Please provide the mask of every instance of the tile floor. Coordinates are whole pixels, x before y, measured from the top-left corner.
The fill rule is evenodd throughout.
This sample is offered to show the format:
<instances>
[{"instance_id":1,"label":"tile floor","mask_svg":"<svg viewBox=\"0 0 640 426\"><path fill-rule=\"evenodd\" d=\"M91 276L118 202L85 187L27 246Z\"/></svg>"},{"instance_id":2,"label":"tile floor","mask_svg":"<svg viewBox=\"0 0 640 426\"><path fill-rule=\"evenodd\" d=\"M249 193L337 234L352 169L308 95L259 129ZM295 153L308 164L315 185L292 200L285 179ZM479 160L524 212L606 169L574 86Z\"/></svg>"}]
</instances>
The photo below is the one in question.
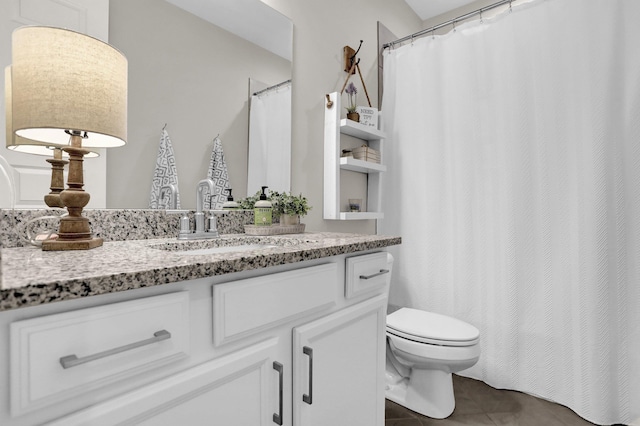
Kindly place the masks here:
<instances>
[{"instance_id":1,"label":"tile floor","mask_svg":"<svg viewBox=\"0 0 640 426\"><path fill-rule=\"evenodd\" d=\"M440 425L444 426L465 425L481 426L485 425L494 426L512 425L523 426L580 426L593 424L580 417L567 407L549 402L520 392L495 389L480 381L454 375L454 389L456 400L456 408L451 416L446 419L440 420L431 419L420 415L388 400L386 402L386 417L385 426L423 426Z\"/></svg>"}]
</instances>

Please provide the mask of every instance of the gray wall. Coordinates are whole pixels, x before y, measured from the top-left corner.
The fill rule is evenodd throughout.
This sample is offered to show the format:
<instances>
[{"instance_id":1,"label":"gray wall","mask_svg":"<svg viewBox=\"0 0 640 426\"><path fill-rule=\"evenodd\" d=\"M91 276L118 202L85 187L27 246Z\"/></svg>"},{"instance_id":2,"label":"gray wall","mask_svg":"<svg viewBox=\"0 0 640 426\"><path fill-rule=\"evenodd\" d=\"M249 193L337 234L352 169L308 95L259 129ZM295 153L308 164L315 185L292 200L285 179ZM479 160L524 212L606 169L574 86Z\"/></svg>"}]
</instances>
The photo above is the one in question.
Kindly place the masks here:
<instances>
[{"instance_id":1,"label":"gray wall","mask_svg":"<svg viewBox=\"0 0 640 426\"><path fill-rule=\"evenodd\" d=\"M107 208L148 208L149 195L161 130L165 122L174 148L179 178L181 203L183 208L195 209L195 194L197 181L206 177L213 139L219 133L222 141L234 194L237 198L246 196L248 132L248 79L252 78L271 84L290 79L291 63L164 1L158 0L110 0L110 43L121 50L129 59L129 128L127 146L107 151Z\"/></svg>"},{"instance_id":2,"label":"gray wall","mask_svg":"<svg viewBox=\"0 0 640 426\"><path fill-rule=\"evenodd\" d=\"M360 39L365 40L359 55L361 60L360 65L373 106L377 106L377 21L380 21L394 33L400 36L417 31L421 28L421 21L406 4L404 0L327 0L317 1L307 0L264 0L294 22L292 144L292 192L297 193L301 192L307 196L314 208L304 220L308 229L319 231L375 233L375 221L326 221L322 219L323 183L324 94L341 90L346 74L342 69L342 49L346 44L356 49ZM355 178L346 182L342 192L351 192L351 187L364 185L363 180ZM366 105L366 98L361 97L358 104ZM355 83L360 87L359 78Z\"/></svg>"}]
</instances>

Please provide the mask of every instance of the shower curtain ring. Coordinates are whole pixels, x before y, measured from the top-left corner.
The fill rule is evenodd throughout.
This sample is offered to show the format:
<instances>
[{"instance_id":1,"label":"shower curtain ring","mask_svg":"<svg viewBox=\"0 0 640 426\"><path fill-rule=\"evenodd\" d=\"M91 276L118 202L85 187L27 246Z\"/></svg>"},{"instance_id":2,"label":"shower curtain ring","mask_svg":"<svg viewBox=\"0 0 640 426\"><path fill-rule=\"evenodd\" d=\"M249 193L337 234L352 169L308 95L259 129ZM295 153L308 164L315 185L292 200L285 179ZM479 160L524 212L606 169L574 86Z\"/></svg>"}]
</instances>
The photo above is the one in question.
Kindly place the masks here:
<instances>
[{"instance_id":1,"label":"shower curtain ring","mask_svg":"<svg viewBox=\"0 0 640 426\"><path fill-rule=\"evenodd\" d=\"M453 26L453 32L456 32L456 22L455 20L452 22Z\"/></svg>"},{"instance_id":2,"label":"shower curtain ring","mask_svg":"<svg viewBox=\"0 0 640 426\"><path fill-rule=\"evenodd\" d=\"M480 18L480 22L481 24L483 23L482 10L480 10L479 14Z\"/></svg>"},{"instance_id":3,"label":"shower curtain ring","mask_svg":"<svg viewBox=\"0 0 640 426\"><path fill-rule=\"evenodd\" d=\"M513 12L512 11L512 1L510 0L509 3L509 13Z\"/></svg>"}]
</instances>

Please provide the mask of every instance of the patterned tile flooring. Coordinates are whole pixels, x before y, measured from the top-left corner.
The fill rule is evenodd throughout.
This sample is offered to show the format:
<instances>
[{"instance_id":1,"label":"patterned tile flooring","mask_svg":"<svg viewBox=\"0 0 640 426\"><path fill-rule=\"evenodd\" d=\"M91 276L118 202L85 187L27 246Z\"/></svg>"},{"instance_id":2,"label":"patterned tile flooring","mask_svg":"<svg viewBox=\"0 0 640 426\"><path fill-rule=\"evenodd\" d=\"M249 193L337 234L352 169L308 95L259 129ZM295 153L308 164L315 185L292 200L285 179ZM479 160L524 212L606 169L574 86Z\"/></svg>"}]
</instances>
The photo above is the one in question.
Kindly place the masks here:
<instances>
[{"instance_id":1,"label":"patterned tile flooring","mask_svg":"<svg viewBox=\"0 0 640 426\"><path fill-rule=\"evenodd\" d=\"M422 416L388 400L386 402L386 417L385 426L452 426L456 425L493 426L515 425L520 426L579 426L594 425L583 419L566 407L519 392L506 390L497 390L480 381L454 375L454 389L456 401L456 408L451 416L446 419L438 420Z\"/></svg>"}]
</instances>

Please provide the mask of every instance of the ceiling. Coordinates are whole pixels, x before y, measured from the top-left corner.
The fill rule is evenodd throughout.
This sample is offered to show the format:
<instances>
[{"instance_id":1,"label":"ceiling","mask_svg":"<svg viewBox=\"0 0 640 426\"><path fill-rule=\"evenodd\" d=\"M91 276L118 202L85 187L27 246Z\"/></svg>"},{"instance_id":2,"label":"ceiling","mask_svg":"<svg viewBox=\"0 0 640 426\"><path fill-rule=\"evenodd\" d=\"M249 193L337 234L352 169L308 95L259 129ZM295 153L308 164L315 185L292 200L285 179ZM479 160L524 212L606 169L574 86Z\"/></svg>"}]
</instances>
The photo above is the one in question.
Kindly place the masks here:
<instances>
[{"instance_id":1,"label":"ceiling","mask_svg":"<svg viewBox=\"0 0 640 426\"><path fill-rule=\"evenodd\" d=\"M476 0L404 0L415 12L422 20L426 20L474 2Z\"/></svg>"},{"instance_id":2,"label":"ceiling","mask_svg":"<svg viewBox=\"0 0 640 426\"><path fill-rule=\"evenodd\" d=\"M290 61L292 57L292 33L293 25L289 19L259 0L166 0L171 3L222 28L270 51ZM404 0L423 21L468 4L476 0Z\"/></svg>"}]
</instances>

